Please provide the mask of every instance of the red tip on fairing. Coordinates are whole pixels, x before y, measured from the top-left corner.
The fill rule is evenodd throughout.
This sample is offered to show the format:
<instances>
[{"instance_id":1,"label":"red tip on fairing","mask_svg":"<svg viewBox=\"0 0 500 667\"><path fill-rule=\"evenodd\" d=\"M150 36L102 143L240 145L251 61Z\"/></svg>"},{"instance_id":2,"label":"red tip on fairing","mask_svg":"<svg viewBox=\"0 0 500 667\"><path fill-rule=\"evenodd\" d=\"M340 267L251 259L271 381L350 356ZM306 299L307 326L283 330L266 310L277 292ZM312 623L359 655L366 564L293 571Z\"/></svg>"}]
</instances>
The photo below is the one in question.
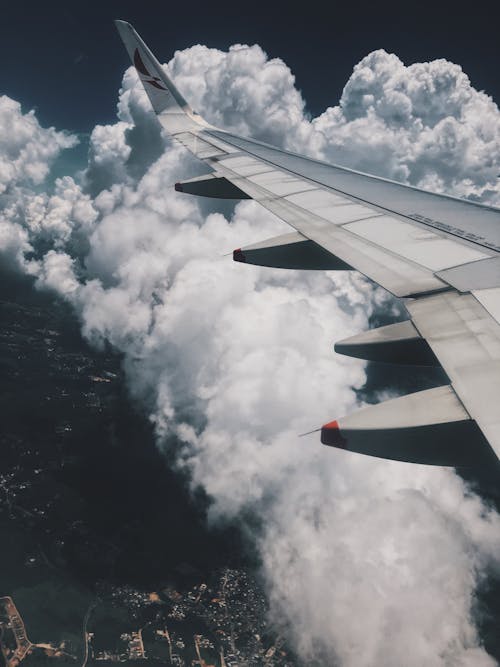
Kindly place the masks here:
<instances>
[{"instance_id":1,"label":"red tip on fairing","mask_svg":"<svg viewBox=\"0 0 500 667\"><path fill-rule=\"evenodd\" d=\"M327 445L337 447L345 447L347 441L342 437L339 424L337 420L334 420L322 426L321 431L321 443Z\"/></svg>"},{"instance_id":2,"label":"red tip on fairing","mask_svg":"<svg viewBox=\"0 0 500 667\"><path fill-rule=\"evenodd\" d=\"M233 261L242 262L246 262L246 260L245 256L242 251L241 248L239 248L233 251Z\"/></svg>"}]
</instances>

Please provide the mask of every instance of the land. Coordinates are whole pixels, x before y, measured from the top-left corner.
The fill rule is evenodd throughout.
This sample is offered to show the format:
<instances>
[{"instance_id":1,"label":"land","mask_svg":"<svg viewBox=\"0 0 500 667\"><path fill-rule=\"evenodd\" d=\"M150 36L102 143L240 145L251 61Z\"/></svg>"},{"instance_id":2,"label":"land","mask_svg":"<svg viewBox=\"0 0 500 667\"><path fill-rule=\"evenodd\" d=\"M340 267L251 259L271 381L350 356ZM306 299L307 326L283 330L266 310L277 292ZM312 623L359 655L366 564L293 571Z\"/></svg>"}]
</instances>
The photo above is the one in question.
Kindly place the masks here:
<instances>
[{"instance_id":1,"label":"land","mask_svg":"<svg viewBox=\"0 0 500 667\"><path fill-rule=\"evenodd\" d=\"M27 280L3 275L0 284L0 410L3 418L0 439L0 660L10 667L52 664L91 665L146 662L179 665L297 665L277 630L269 623L264 586L255 575L256 558L235 527L208 528L206 520L207 498L187 492L187 481L155 446L151 425L128 395L119 356L107 347L97 351L82 340L74 312L48 294L36 292Z\"/></svg>"},{"instance_id":2,"label":"land","mask_svg":"<svg viewBox=\"0 0 500 667\"><path fill-rule=\"evenodd\" d=\"M137 661L180 667L234 667L238 665L265 665L269 667L291 667L297 663L287 651L283 637L271 632L266 619L267 614L266 601L257 583L246 572L227 568L213 576L209 583L201 582L182 592L171 587L149 593L128 587L101 587L95 599L89 606L83 618L81 640L61 638L47 642L34 643L29 640L25 623L12 598L8 597L0 598L0 650L6 667L17 667L21 662L28 667L53 661L54 665L70 664L102 666L119 662L131 664Z\"/></svg>"}]
</instances>

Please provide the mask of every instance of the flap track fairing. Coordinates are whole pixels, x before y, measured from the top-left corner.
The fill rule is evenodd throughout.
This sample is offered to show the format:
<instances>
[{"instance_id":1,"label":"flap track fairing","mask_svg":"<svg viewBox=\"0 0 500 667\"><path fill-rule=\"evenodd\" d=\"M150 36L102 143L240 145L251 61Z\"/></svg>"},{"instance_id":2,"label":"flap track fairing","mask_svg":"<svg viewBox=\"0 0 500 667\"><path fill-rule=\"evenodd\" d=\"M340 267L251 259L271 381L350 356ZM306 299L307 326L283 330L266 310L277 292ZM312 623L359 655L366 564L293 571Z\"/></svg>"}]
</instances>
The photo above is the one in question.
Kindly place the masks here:
<instances>
[{"instance_id":1,"label":"flap track fairing","mask_svg":"<svg viewBox=\"0 0 500 667\"><path fill-rule=\"evenodd\" d=\"M496 458L476 423L470 417L450 385L446 385L389 400L379 404L366 407L352 414L324 425L321 430L321 442L326 445L371 456L407 462L433 465L463 467L493 464Z\"/></svg>"},{"instance_id":2,"label":"flap track fairing","mask_svg":"<svg viewBox=\"0 0 500 667\"><path fill-rule=\"evenodd\" d=\"M277 236L262 242L251 245L233 251L233 261L274 268L313 270L350 270L350 266L314 242L308 239L298 232L293 232L288 234Z\"/></svg>"},{"instance_id":3,"label":"flap track fairing","mask_svg":"<svg viewBox=\"0 0 500 667\"><path fill-rule=\"evenodd\" d=\"M179 192L200 196L223 199L249 199L250 197L239 188L224 177L215 176L214 174L209 174L181 182L175 183L175 190Z\"/></svg>"},{"instance_id":4,"label":"flap track fairing","mask_svg":"<svg viewBox=\"0 0 500 667\"><path fill-rule=\"evenodd\" d=\"M417 330L410 320L407 320L367 331L335 343L334 350L339 354L371 361L428 366L439 366L439 363L426 340L422 338Z\"/></svg>"}]
</instances>

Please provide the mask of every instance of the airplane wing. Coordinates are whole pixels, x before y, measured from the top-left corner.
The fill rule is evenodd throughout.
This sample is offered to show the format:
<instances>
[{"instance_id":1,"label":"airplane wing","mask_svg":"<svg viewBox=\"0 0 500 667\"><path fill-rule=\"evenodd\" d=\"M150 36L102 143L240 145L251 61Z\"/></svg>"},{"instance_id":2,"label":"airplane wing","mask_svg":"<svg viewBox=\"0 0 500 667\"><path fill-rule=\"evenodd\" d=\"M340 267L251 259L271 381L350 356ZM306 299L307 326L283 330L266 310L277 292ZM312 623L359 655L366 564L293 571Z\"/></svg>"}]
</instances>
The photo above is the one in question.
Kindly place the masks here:
<instances>
[{"instance_id":1,"label":"airplane wing","mask_svg":"<svg viewBox=\"0 0 500 667\"><path fill-rule=\"evenodd\" d=\"M160 64L130 24L116 20L116 26L162 126L174 138L212 169L209 175L176 184L177 191L203 196L234 199L252 198L291 226L292 232L234 251L234 261L273 267L332 270L353 268L403 300L409 315L408 321L375 329L337 343L336 352L369 360L442 366L451 381L447 385L386 401L325 424L320 431L323 444L391 459L450 466L497 465L500 458L500 209L430 192L315 160L213 127L191 109Z\"/></svg>"}]
</instances>

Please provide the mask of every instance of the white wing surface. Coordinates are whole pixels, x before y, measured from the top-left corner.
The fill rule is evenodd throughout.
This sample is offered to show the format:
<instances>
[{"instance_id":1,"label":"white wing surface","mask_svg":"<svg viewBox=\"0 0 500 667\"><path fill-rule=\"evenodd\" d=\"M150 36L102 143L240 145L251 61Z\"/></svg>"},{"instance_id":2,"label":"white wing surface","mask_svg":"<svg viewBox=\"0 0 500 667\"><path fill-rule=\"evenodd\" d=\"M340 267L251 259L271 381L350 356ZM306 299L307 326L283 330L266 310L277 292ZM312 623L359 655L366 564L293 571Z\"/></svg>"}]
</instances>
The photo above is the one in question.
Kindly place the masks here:
<instances>
[{"instance_id":1,"label":"white wing surface","mask_svg":"<svg viewBox=\"0 0 500 667\"><path fill-rule=\"evenodd\" d=\"M117 28L163 128L177 141L212 168L210 175L176 184L177 191L219 198L252 198L290 225L294 232L234 251L235 261L285 268L324 269L355 269L404 301L410 317L409 321L365 333L336 345L337 352L378 361L442 365L451 384L385 402L329 423L321 429L322 443L387 458L443 465L497 465L500 455L500 210L448 196L436 194L298 155L212 127L190 108L163 68L129 23L116 21Z\"/></svg>"}]
</instances>

